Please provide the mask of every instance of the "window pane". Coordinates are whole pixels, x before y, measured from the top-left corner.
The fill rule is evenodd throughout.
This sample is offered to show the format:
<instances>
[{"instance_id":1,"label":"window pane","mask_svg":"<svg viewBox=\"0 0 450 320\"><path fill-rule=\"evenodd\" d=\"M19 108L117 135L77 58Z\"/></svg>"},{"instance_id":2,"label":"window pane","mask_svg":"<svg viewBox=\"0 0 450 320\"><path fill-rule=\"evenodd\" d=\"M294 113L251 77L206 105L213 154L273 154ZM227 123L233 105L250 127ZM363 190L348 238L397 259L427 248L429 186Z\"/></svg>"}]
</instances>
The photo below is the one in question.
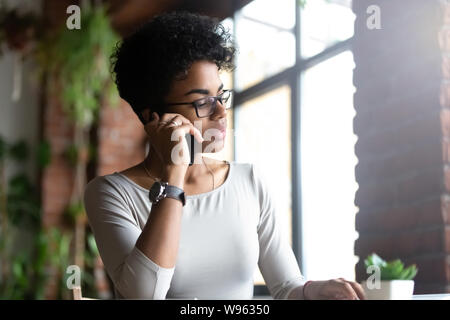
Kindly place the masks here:
<instances>
[{"instance_id":1,"label":"window pane","mask_svg":"<svg viewBox=\"0 0 450 320\"><path fill-rule=\"evenodd\" d=\"M280 188L271 188L279 211L277 213L280 218L283 235L292 246L291 225L291 127L291 111L290 90L289 86L283 86L259 97L249 101L236 109L236 133L236 160L240 162L253 163L259 167L270 186L283 186ZM260 284L264 283L259 270L255 276L255 283Z\"/></svg>"},{"instance_id":2,"label":"window pane","mask_svg":"<svg viewBox=\"0 0 450 320\"><path fill-rule=\"evenodd\" d=\"M354 26L355 16L351 8L351 0L315 0L311 1L306 1L306 5L301 10L301 51L302 57L307 58L319 53L328 47L338 42L352 37L354 32Z\"/></svg>"},{"instance_id":3,"label":"window pane","mask_svg":"<svg viewBox=\"0 0 450 320\"><path fill-rule=\"evenodd\" d=\"M302 233L304 275L311 279L326 279L342 277L350 280L355 278L354 266L358 259L354 256L354 242L357 237L355 229L355 216L357 209L354 204L354 197L357 187L354 172L357 160L353 150L357 139L353 132L353 119L356 113L353 107L353 99L354 87L352 83L352 72L354 65L352 53L347 51L336 56L306 71L302 80L301 141L302 189Z\"/></svg>"},{"instance_id":4,"label":"window pane","mask_svg":"<svg viewBox=\"0 0 450 320\"><path fill-rule=\"evenodd\" d=\"M271 25L286 29L292 29L295 25L295 0L254 0L240 10L242 14L246 17L264 22Z\"/></svg>"},{"instance_id":5,"label":"window pane","mask_svg":"<svg viewBox=\"0 0 450 320\"><path fill-rule=\"evenodd\" d=\"M268 20L277 25L281 24L278 20L282 21L284 17L288 22L290 16L296 12L293 8L291 11L290 6L281 6L277 9L274 8L278 2L273 2L255 0L255 3L259 3L259 9L258 14L251 15L258 18L258 20L244 16L242 12L246 12L247 7L243 8L242 11L236 15L236 39L238 50L236 76L236 89L242 90L251 86L262 80L275 74L291 66L295 63L295 36L291 29L287 29L267 23ZM279 3L291 3L293 2L284 0Z\"/></svg>"}]
</instances>

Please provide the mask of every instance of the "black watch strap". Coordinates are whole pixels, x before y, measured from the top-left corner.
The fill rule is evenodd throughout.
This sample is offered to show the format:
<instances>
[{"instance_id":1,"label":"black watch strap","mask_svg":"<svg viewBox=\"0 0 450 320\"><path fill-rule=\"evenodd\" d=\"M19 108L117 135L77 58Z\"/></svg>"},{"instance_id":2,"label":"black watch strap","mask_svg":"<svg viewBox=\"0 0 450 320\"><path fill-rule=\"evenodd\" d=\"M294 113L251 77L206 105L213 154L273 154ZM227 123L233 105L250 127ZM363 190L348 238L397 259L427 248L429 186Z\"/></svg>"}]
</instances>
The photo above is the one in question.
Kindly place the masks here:
<instances>
[{"instance_id":1,"label":"black watch strap","mask_svg":"<svg viewBox=\"0 0 450 320\"><path fill-rule=\"evenodd\" d=\"M185 195L184 190L178 187L170 185L167 185L165 189L166 198L167 197L168 197L176 199L181 201L184 207L185 203Z\"/></svg>"}]
</instances>

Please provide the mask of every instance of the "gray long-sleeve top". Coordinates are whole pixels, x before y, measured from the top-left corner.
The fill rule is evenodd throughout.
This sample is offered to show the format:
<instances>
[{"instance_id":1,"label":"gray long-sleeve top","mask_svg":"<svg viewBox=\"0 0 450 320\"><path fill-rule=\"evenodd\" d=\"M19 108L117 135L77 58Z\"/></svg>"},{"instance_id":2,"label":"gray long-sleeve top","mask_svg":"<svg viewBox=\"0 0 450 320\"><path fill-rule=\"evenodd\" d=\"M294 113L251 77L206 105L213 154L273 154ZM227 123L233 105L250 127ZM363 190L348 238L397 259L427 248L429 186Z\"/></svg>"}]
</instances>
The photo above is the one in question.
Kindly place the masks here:
<instances>
[{"instance_id":1,"label":"gray long-sleeve top","mask_svg":"<svg viewBox=\"0 0 450 320\"><path fill-rule=\"evenodd\" d=\"M253 277L255 270L259 267L271 295L276 299L286 299L293 288L304 284L305 280L300 271L291 247L281 235L280 223L274 200L270 193L270 188L253 164L230 162L229 172L224 183L212 191L200 194L186 196L186 204L183 208L179 250L175 266L171 268L165 268L158 265L136 248L135 244L145 225L151 211L151 203L148 197L148 190L140 186L121 173L116 172L112 174L97 177L89 182L85 190L84 201L90 225L94 233L98 248L106 270L114 284L116 297L130 299L166 299L171 298L194 299L253 299Z\"/></svg>"}]
</instances>

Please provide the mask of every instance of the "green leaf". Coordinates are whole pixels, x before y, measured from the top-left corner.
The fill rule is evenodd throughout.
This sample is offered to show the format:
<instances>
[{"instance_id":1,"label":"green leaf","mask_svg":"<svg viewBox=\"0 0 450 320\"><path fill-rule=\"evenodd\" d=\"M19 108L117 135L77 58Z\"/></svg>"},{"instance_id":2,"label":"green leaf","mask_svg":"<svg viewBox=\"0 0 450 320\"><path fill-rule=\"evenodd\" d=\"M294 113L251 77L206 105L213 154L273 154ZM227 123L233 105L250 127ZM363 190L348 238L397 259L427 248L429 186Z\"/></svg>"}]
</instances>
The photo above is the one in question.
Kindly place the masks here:
<instances>
[{"instance_id":1,"label":"green leaf","mask_svg":"<svg viewBox=\"0 0 450 320\"><path fill-rule=\"evenodd\" d=\"M373 265L380 267L380 274L381 280L408 280L412 279L416 276L417 272L417 268L413 265L405 269L403 262L399 258L392 261L387 262L374 253L366 258L364 262L366 267Z\"/></svg>"},{"instance_id":2,"label":"green leaf","mask_svg":"<svg viewBox=\"0 0 450 320\"><path fill-rule=\"evenodd\" d=\"M17 260L15 260L14 262L13 260L12 271L13 269L13 274L15 278L21 278L23 274L23 270L21 262Z\"/></svg>"},{"instance_id":3,"label":"green leaf","mask_svg":"<svg viewBox=\"0 0 450 320\"><path fill-rule=\"evenodd\" d=\"M49 142L47 141L41 141L37 149L37 156L38 164L41 169L43 169L49 165L51 161L51 147Z\"/></svg>"},{"instance_id":4,"label":"green leaf","mask_svg":"<svg viewBox=\"0 0 450 320\"><path fill-rule=\"evenodd\" d=\"M403 271L404 267L403 263L398 259L394 261L393 261L390 263L388 263L388 267L389 267L394 277L398 277L401 273Z\"/></svg>"},{"instance_id":5,"label":"green leaf","mask_svg":"<svg viewBox=\"0 0 450 320\"><path fill-rule=\"evenodd\" d=\"M417 273L417 269L415 265L411 265L402 272L400 279L406 280L410 280L414 278L415 277Z\"/></svg>"},{"instance_id":6,"label":"green leaf","mask_svg":"<svg viewBox=\"0 0 450 320\"><path fill-rule=\"evenodd\" d=\"M29 152L28 151L28 147L25 141L20 141L10 146L9 150L9 154L14 160L21 161L25 161L28 156Z\"/></svg>"},{"instance_id":7,"label":"green leaf","mask_svg":"<svg viewBox=\"0 0 450 320\"><path fill-rule=\"evenodd\" d=\"M367 267L372 265L376 266L381 267L386 265L386 261L385 261L376 254L374 253L370 255L369 255L365 261L366 268Z\"/></svg>"},{"instance_id":8,"label":"green leaf","mask_svg":"<svg viewBox=\"0 0 450 320\"><path fill-rule=\"evenodd\" d=\"M76 145L74 144L72 144L68 146L64 154L69 163L73 166L74 166L77 164L78 160L78 149Z\"/></svg>"},{"instance_id":9,"label":"green leaf","mask_svg":"<svg viewBox=\"0 0 450 320\"><path fill-rule=\"evenodd\" d=\"M83 215L85 212L84 205L82 201L77 201L79 202L74 202L69 204L66 209L64 213L64 215L70 223L74 224L79 216Z\"/></svg>"},{"instance_id":10,"label":"green leaf","mask_svg":"<svg viewBox=\"0 0 450 320\"><path fill-rule=\"evenodd\" d=\"M58 80L62 90L59 94L62 99L63 109L71 121L84 128L89 128L97 118L99 107L102 99L110 99L110 94L107 88L112 81L109 71L110 57L119 38L112 28L105 6L100 5L83 8L81 22L83 28L75 32L62 26L54 40L46 43L49 45L41 47L40 61L48 64L48 68L53 75L58 75ZM118 95L116 91L116 97L118 101Z\"/></svg>"},{"instance_id":11,"label":"green leaf","mask_svg":"<svg viewBox=\"0 0 450 320\"><path fill-rule=\"evenodd\" d=\"M8 145L0 135L0 161L4 160L5 156L6 158L6 154L8 147Z\"/></svg>"},{"instance_id":12,"label":"green leaf","mask_svg":"<svg viewBox=\"0 0 450 320\"><path fill-rule=\"evenodd\" d=\"M94 253L97 257L99 254L99 253L95 239L94 235L93 234L89 234L87 238L89 248L93 254Z\"/></svg>"},{"instance_id":13,"label":"green leaf","mask_svg":"<svg viewBox=\"0 0 450 320\"><path fill-rule=\"evenodd\" d=\"M32 186L30 181L26 174L20 173L11 178L9 182L7 200L7 208L8 218L10 219L11 223L17 226L21 224L31 223L32 227L34 228L38 226L40 222L41 212L41 208L40 201L37 197L34 186Z\"/></svg>"}]
</instances>

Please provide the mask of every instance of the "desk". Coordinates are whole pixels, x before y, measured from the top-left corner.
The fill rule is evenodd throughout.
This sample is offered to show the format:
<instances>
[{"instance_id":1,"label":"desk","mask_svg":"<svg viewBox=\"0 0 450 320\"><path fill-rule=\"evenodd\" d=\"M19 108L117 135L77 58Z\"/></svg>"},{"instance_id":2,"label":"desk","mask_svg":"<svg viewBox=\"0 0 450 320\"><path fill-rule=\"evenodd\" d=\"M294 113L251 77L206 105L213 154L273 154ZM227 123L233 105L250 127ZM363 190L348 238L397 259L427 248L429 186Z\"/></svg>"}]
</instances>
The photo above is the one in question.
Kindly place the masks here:
<instances>
[{"instance_id":1,"label":"desk","mask_svg":"<svg viewBox=\"0 0 450 320\"><path fill-rule=\"evenodd\" d=\"M450 300L450 293L446 294L431 294L417 295L413 295L412 300ZM254 296L253 300L270 300L273 298L270 296Z\"/></svg>"},{"instance_id":2,"label":"desk","mask_svg":"<svg viewBox=\"0 0 450 320\"><path fill-rule=\"evenodd\" d=\"M450 294L425 294L423 295L413 295L412 300L450 300Z\"/></svg>"}]
</instances>

